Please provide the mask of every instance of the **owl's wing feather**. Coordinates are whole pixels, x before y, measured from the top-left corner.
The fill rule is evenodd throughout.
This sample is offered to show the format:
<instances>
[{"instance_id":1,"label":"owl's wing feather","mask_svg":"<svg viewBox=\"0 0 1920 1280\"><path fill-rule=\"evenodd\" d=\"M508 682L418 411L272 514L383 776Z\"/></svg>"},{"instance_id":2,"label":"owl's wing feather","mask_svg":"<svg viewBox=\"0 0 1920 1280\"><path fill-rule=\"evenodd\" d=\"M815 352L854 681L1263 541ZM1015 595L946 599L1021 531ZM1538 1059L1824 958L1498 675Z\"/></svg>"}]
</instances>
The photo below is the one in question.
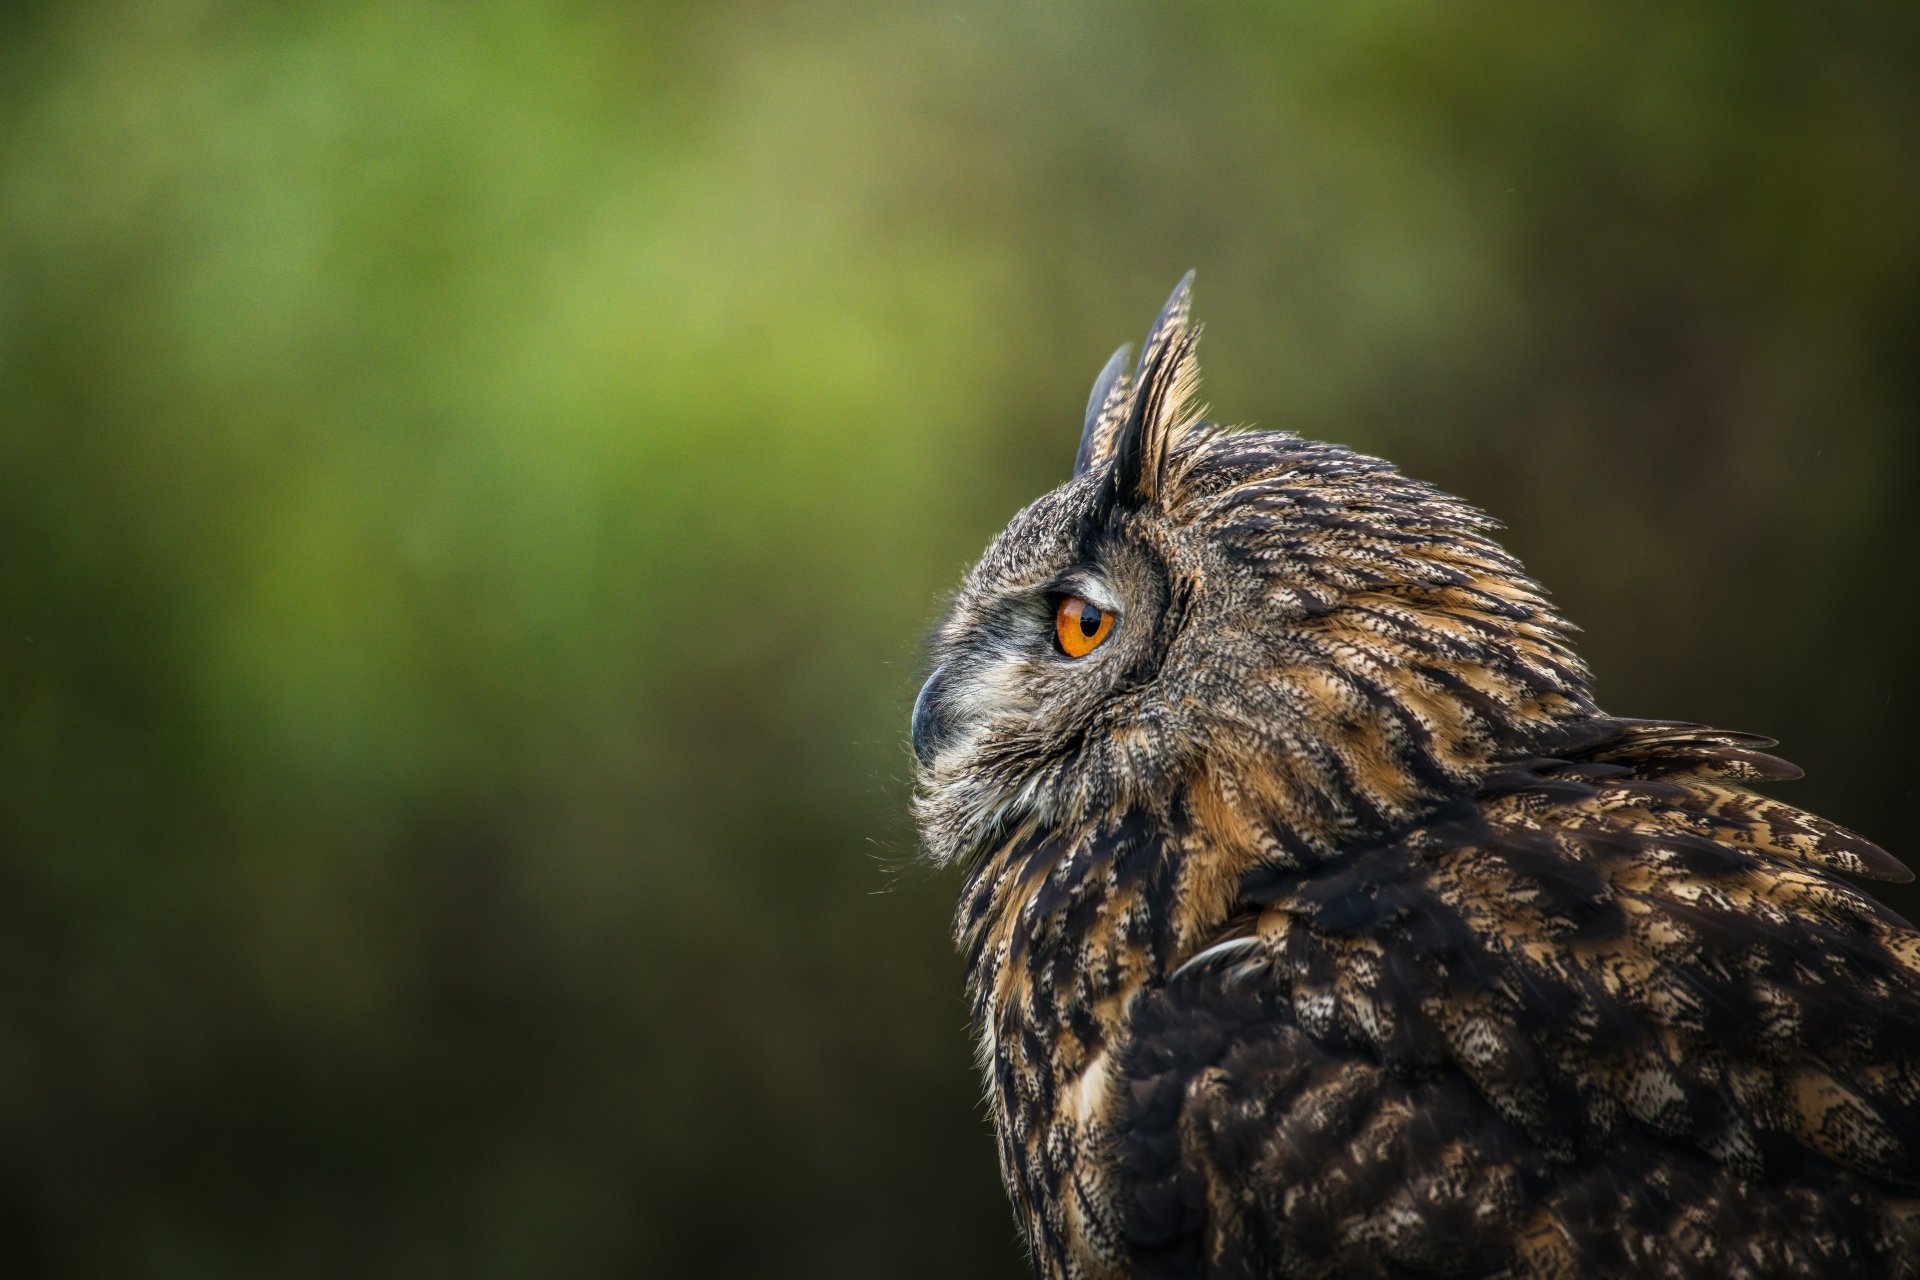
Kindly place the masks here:
<instances>
[{"instance_id":1,"label":"owl's wing feather","mask_svg":"<svg viewBox=\"0 0 1920 1280\"><path fill-rule=\"evenodd\" d=\"M1234 937L1259 943L1225 948L1137 1002L1115 1129L1129 1236L1144 1274L1246 1275L1381 1273L1481 1274L1499 1265L1572 1276L1636 1269L1654 1275L1914 1274L1920 1267L1920 935L1832 872L1892 876L1904 869L1860 837L1739 785L1792 774L1758 739L1672 724L1609 720L1541 757L1495 772L1480 793L1412 829L1308 871L1265 870L1246 879Z\"/></svg>"}]
</instances>

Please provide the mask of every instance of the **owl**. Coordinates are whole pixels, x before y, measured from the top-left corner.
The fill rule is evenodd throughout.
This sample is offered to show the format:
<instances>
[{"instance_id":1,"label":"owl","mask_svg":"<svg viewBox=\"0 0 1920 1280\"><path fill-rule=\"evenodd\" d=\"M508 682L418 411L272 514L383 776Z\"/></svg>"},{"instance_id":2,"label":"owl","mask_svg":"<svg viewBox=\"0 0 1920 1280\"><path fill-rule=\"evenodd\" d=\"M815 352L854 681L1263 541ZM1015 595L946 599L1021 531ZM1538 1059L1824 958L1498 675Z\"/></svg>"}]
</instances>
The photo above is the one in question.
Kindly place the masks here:
<instances>
[{"instance_id":1,"label":"owl","mask_svg":"<svg viewBox=\"0 0 1920 1280\"><path fill-rule=\"evenodd\" d=\"M1188 276L1153 323L1134 370L1123 347L1095 381L1071 479L1018 514L969 573L930 643L930 673L912 711L916 817L929 858L965 871L955 926L1004 1180L1038 1277L1920 1276L1920 935L1848 879L1910 877L1870 842L1751 786L1798 776L1764 738L1679 722L1620 718L1599 710L1564 622L1474 508L1371 457L1285 433L1223 431L1200 416Z\"/></svg>"}]
</instances>

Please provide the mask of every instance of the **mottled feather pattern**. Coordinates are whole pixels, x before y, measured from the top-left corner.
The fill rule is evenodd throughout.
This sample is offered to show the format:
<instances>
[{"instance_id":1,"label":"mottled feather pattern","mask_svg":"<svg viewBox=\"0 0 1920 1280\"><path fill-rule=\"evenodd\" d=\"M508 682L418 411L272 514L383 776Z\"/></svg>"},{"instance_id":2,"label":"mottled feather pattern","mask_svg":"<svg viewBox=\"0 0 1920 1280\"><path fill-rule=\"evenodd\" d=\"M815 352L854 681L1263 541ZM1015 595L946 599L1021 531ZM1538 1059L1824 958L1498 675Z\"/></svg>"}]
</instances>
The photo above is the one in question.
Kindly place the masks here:
<instances>
[{"instance_id":1,"label":"mottled feather pattern","mask_svg":"<svg viewBox=\"0 0 1920 1280\"><path fill-rule=\"evenodd\" d=\"M968 868L956 921L1004 1176L1039 1276L1788 1276L1920 1274L1920 935L1842 877L1905 877L1902 866L1863 838L1751 788L1798 776L1763 737L1603 714L1561 621L1475 509L1374 459L1283 434L1221 432L1189 409L1197 376L1185 281L1150 332L1137 373L1110 366L1090 403L1076 478L1020 514L970 574L934 641L934 671L915 713L919 818L931 857ZM1047 645L1051 600L1095 595L1120 616L1111 642L1076 662Z\"/></svg>"},{"instance_id":2,"label":"mottled feather pattern","mask_svg":"<svg viewBox=\"0 0 1920 1280\"><path fill-rule=\"evenodd\" d=\"M1725 844L1697 834L1727 804L1755 798L1716 778L1693 727L1626 724L1616 739L1497 771L1482 792L1391 839L1345 853L1326 869L1254 872L1243 886L1244 928L1261 946L1142 995L1132 1020L1129 1071L1176 1083L1229 1065L1191 1056L1197 1040L1217 1040L1230 1056L1271 1037L1292 1045L1291 1086L1271 1071L1226 1070L1203 1092L1179 1087L1167 1123L1234 1139L1203 1154L1212 1172L1195 1184L1196 1148L1157 1152L1152 1141L1123 1143L1124 1181L1146 1200L1194 1195L1203 1184L1291 1186L1285 1208L1196 1215L1186 1247L1265 1260L1214 1268L1217 1275L1324 1274L1325 1255L1362 1274L1391 1265L1468 1273L1492 1265L1441 1254L1480 1239L1504 1265L1530 1232L1577 1276L1631 1267L1661 1275L1911 1274L1920 1250L1920 950L1904 923L1819 868L1851 863L1859 839L1778 804ZM1350 1158L1359 1115L1320 1132L1336 1097L1395 1133L1370 1181L1289 1176ZM1277 1241L1322 1239L1295 1267L1271 1263ZM1422 1171L1415 1116L1430 1130L1443 1115L1452 1138L1428 1131L1432 1172ZM1138 1135L1152 1108L1123 1103L1114 1128ZM1703 1248L1755 1240L1740 1256ZM1170 1262L1166 1274L1200 1274L1190 1260ZM1317 1082L1305 1066L1317 1059L1333 1078ZM1679 764L1691 783L1659 782ZM1751 768L1736 750L1727 773Z\"/></svg>"}]
</instances>

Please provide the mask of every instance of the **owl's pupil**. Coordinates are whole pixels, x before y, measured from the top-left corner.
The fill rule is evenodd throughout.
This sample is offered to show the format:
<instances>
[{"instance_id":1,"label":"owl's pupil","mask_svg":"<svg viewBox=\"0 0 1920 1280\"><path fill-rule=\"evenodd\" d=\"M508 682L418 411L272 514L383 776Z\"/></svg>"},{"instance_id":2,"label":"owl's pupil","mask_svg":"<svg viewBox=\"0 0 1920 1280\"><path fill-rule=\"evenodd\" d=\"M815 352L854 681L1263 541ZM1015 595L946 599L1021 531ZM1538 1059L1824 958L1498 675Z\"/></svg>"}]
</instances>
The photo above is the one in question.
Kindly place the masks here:
<instances>
[{"instance_id":1,"label":"owl's pupil","mask_svg":"<svg viewBox=\"0 0 1920 1280\"><path fill-rule=\"evenodd\" d=\"M1102 614L1100 610L1088 604L1082 609L1079 619L1079 625L1083 635L1090 638L1094 636L1099 630Z\"/></svg>"}]
</instances>

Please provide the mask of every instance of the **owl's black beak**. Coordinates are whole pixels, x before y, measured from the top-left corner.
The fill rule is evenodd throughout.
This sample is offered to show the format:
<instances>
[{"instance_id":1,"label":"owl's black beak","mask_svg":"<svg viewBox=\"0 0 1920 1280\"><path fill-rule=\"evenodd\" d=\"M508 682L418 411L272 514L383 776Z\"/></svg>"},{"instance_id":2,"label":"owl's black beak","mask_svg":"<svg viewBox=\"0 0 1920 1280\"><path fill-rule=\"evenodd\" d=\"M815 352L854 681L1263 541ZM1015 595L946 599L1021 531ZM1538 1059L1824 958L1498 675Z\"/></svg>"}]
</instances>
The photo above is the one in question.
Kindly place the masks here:
<instances>
[{"instance_id":1,"label":"owl's black beak","mask_svg":"<svg viewBox=\"0 0 1920 1280\"><path fill-rule=\"evenodd\" d=\"M952 721L944 706L940 682L946 668L943 664L932 672L917 696L911 720L911 736L916 757L922 766L929 765L932 759L951 735Z\"/></svg>"}]
</instances>

